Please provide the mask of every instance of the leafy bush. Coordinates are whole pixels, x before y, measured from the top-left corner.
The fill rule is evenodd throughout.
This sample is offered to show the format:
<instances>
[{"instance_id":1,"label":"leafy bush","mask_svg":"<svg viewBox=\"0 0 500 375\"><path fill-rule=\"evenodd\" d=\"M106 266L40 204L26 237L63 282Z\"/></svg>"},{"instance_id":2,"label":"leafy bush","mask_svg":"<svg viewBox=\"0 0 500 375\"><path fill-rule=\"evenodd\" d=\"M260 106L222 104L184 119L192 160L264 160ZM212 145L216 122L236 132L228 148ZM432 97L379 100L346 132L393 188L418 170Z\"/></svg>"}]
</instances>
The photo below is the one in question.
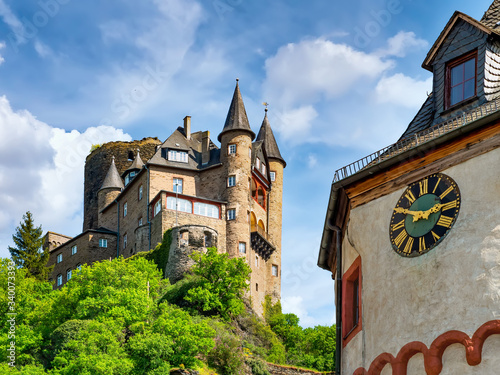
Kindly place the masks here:
<instances>
[{"instance_id":1,"label":"leafy bush","mask_svg":"<svg viewBox=\"0 0 500 375\"><path fill-rule=\"evenodd\" d=\"M266 364L263 360L256 358L250 358L246 361L252 371L252 375L270 375Z\"/></svg>"},{"instance_id":2,"label":"leafy bush","mask_svg":"<svg viewBox=\"0 0 500 375\"><path fill-rule=\"evenodd\" d=\"M240 342L237 337L225 331L220 330L217 334L214 347L207 355L208 364L218 370L221 375L229 375L240 374L243 372L244 360L243 349Z\"/></svg>"}]
</instances>

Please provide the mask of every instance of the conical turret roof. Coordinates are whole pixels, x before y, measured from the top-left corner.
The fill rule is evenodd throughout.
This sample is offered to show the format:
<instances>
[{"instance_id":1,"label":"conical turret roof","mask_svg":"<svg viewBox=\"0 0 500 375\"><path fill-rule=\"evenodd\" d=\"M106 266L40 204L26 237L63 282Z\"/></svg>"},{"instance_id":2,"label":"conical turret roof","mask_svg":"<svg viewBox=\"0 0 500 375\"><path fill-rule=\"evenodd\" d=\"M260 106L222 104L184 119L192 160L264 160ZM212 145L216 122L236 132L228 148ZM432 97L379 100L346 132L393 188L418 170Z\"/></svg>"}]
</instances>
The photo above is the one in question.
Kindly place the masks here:
<instances>
[{"instance_id":1,"label":"conical turret roof","mask_svg":"<svg viewBox=\"0 0 500 375\"><path fill-rule=\"evenodd\" d=\"M263 141L266 152L268 158L272 158L280 160L286 168L286 163L281 155L276 141L268 119L267 114L267 107L265 116L257 137L256 141Z\"/></svg>"},{"instance_id":2,"label":"conical turret roof","mask_svg":"<svg viewBox=\"0 0 500 375\"><path fill-rule=\"evenodd\" d=\"M498 24L500 20L500 0L494 0L488 9L483 16L481 20L481 23L492 29L498 29L500 26Z\"/></svg>"},{"instance_id":3,"label":"conical turret roof","mask_svg":"<svg viewBox=\"0 0 500 375\"><path fill-rule=\"evenodd\" d=\"M141 150L137 149L137 153L135 158L131 165L126 169L122 175L124 175L133 170L141 170L144 165L144 164L140 156L140 151Z\"/></svg>"},{"instance_id":4,"label":"conical turret roof","mask_svg":"<svg viewBox=\"0 0 500 375\"><path fill-rule=\"evenodd\" d=\"M101 187L101 189L110 188L123 189L124 187L122 179L121 179L115 164L115 159L113 155L112 160L112 161L106 176Z\"/></svg>"},{"instance_id":5,"label":"conical turret roof","mask_svg":"<svg viewBox=\"0 0 500 375\"><path fill-rule=\"evenodd\" d=\"M251 135L252 141L255 137L255 133L251 129L246 112L245 108L239 88L238 81L237 81L235 89L230 107L227 116L224 127L222 131L218 136L218 140L221 141L222 134L234 130L241 130L248 131Z\"/></svg>"}]
</instances>

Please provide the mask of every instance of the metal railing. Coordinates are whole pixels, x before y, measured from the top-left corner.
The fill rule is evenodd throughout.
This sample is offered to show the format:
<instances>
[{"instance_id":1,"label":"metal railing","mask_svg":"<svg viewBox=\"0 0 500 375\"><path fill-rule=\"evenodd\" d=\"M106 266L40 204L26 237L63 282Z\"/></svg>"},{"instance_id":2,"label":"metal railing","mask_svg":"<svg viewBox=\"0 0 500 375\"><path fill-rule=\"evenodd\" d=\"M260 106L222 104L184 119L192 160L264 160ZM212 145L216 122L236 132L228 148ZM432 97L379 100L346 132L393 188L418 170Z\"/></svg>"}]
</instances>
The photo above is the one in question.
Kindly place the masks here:
<instances>
[{"instance_id":1,"label":"metal railing","mask_svg":"<svg viewBox=\"0 0 500 375\"><path fill-rule=\"evenodd\" d=\"M264 229L256 225L251 225L251 232L256 232L260 234L263 238L269 241L268 235Z\"/></svg>"},{"instance_id":2,"label":"metal railing","mask_svg":"<svg viewBox=\"0 0 500 375\"><path fill-rule=\"evenodd\" d=\"M485 104L446 121L442 122L422 131L400 140L396 143L386 147L354 162L335 171L333 182L338 182L352 175L369 166L375 165L383 161L396 156L417 146L435 139L465 125L496 112L500 109L500 98L499 98Z\"/></svg>"}]
</instances>

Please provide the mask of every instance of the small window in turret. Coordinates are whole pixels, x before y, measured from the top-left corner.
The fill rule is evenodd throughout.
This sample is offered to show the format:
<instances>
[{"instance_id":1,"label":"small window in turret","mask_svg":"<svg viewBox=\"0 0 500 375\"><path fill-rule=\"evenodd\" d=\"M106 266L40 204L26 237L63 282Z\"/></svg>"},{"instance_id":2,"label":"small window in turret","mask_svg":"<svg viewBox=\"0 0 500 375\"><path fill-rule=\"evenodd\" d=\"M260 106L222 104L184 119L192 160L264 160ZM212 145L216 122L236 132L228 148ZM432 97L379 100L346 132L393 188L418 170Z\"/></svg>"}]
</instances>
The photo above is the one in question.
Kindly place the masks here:
<instances>
[{"instance_id":1,"label":"small window in turret","mask_svg":"<svg viewBox=\"0 0 500 375\"><path fill-rule=\"evenodd\" d=\"M276 179L276 172L274 171L270 171L270 176L271 182L274 182Z\"/></svg>"},{"instance_id":2,"label":"small window in turret","mask_svg":"<svg viewBox=\"0 0 500 375\"><path fill-rule=\"evenodd\" d=\"M236 154L237 147L236 144L229 144L228 147L228 153L229 155L234 154Z\"/></svg>"}]
</instances>

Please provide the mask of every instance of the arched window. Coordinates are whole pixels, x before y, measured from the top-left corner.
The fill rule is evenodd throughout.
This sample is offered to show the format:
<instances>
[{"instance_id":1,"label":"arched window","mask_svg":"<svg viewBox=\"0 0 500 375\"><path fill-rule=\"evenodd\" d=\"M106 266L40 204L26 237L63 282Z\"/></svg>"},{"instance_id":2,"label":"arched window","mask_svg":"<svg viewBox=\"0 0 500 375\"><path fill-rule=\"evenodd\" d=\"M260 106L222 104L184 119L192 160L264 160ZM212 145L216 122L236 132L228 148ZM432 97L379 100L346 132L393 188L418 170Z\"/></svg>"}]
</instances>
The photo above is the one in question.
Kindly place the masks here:
<instances>
[{"instance_id":1,"label":"arched window","mask_svg":"<svg viewBox=\"0 0 500 375\"><path fill-rule=\"evenodd\" d=\"M179 197L178 201L177 210L181 212L192 213L192 204L189 200L181 199ZM172 210L176 210L176 198L174 197L169 197L171 196L167 197L167 208Z\"/></svg>"},{"instance_id":2,"label":"arched window","mask_svg":"<svg viewBox=\"0 0 500 375\"><path fill-rule=\"evenodd\" d=\"M204 234L204 241L205 247L209 247L213 246L212 243L212 234L209 232L205 231Z\"/></svg>"},{"instance_id":3,"label":"arched window","mask_svg":"<svg viewBox=\"0 0 500 375\"><path fill-rule=\"evenodd\" d=\"M265 226L262 220L259 220L258 224L259 228L263 230L265 233Z\"/></svg>"},{"instance_id":4,"label":"arched window","mask_svg":"<svg viewBox=\"0 0 500 375\"><path fill-rule=\"evenodd\" d=\"M62 274L58 274L57 277L57 286L61 286L62 284Z\"/></svg>"}]
</instances>

